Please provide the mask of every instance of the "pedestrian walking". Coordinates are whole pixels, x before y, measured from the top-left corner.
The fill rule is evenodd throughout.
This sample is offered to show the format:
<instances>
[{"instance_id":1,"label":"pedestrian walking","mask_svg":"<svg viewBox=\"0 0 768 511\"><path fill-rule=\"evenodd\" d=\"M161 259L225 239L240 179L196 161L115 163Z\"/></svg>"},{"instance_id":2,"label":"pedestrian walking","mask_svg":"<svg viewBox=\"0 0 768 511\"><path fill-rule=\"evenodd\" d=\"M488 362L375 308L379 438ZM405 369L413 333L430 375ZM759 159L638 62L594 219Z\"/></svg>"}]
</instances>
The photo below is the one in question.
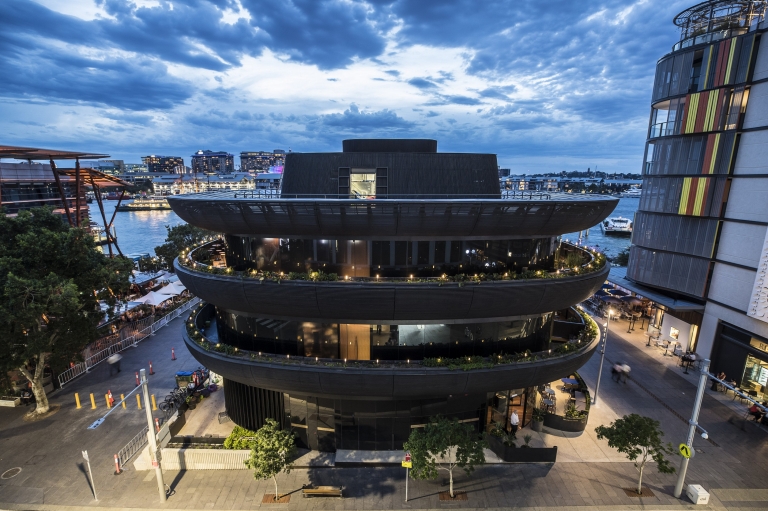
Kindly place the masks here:
<instances>
[{"instance_id":1,"label":"pedestrian walking","mask_svg":"<svg viewBox=\"0 0 768 511\"><path fill-rule=\"evenodd\" d=\"M622 365L620 362L613 365L611 370L612 374L612 378L615 382L619 382L621 378L622 369Z\"/></svg>"},{"instance_id":2,"label":"pedestrian walking","mask_svg":"<svg viewBox=\"0 0 768 511\"><path fill-rule=\"evenodd\" d=\"M116 369L116 373L118 373L121 371L120 366L120 362L123 357L118 353L116 353L107 358L107 361L110 367L110 377Z\"/></svg>"},{"instance_id":3,"label":"pedestrian walking","mask_svg":"<svg viewBox=\"0 0 768 511\"><path fill-rule=\"evenodd\" d=\"M519 425L519 418L517 413L514 409L510 415L509 420L511 428L512 434L515 435L518 429Z\"/></svg>"},{"instance_id":4,"label":"pedestrian walking","mask_svg":"<svg viewBox=\"0 0 768 511\"><path fill-rule=\"evenodd\" d=\"M631 369L629 365L625 363L621 365L621 374L623 383L626 384L628 379L629 379Z\"/></svg>"}]
</instances>

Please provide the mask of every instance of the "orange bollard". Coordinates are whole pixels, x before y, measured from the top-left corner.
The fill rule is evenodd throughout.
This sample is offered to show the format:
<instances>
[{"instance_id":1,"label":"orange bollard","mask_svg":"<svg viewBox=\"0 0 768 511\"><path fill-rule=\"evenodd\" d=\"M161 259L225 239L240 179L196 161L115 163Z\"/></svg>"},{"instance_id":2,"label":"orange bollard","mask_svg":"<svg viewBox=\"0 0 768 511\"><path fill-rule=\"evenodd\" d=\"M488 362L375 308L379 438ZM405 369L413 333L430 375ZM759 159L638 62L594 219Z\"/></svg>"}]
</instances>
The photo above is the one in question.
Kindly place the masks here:
<instances>
[{"instance_id":1,"label":"orange bollard","mask_svg":"<svg viewBox=\"0 0 768 511\"><path fill-rule=\"evenodd\" d=\"M152 362L150 360L149 362L149 373L150 375L154 375L155 374L153 370Z\"/></svg>"},{"instance_id":2,"label":"orange bollard","mask_svg":"<svg viewBox=\"0 0 768 511\"><path fill-rule=\"evenodd\" d=\"M159 418L155 418L156 431L158 432L160 431Z\"/></svg>"},{"instance_id":3,"label":"orange bollard","mask_svg":"<svg viewBox=\"0 0 768 511\"><path fill-rule=\"evenodd\" d=\"M175 361L176 360L175 351L175 350L172 346L172 359L170 359Z\"/></svg>"},{"instance_id":4,"label":"orange bollard","mask_svg":"<svg viewBox=\"0 0 768 511\"><path fill-rule=\"evenodd\" d=\"M115 465L116 469L114 473L114 475L119 475L123 472L120 468L120 466L118 456L116 453L114 456Z\"/></svg>"}]
</instances>

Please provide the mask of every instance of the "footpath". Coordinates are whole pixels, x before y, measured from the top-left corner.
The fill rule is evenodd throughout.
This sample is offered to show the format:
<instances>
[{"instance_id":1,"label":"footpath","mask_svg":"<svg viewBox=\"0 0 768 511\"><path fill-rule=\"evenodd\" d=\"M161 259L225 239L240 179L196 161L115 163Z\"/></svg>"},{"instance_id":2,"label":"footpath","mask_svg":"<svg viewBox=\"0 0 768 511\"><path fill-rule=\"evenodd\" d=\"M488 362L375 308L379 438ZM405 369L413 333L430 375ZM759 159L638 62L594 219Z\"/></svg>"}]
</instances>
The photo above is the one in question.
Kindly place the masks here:
<instances>
[{"instance_id":1,"label":"footpath","mask_svg":"<svg viewBox=\"0 0 768 511\"><path fill-rule=\"evenodd\" d=\"M70 384L51 400L62 409L48 419L33 423L22 422L23 408L0 412L0 473L17 466L23 470L14 477L0 481L0 509L30 510L99 509L256 509L261 507L287 509L436 509L440 508L550 510L641 510L712 509L743 510L768 509L767 431L729 419L741 415L718 395L707 390L700 420L711 436L708 441L697 436L694 445L698 452L689 465L687 483L700 484L712 494L708 506L697 506L671 496L677 475L658 474L653 466L646 469L644 483L656 496L639 499L627 496L623 489L636 485L637 470L595 437L593 428L628 413L639 413L660 420L666 439L676 445L684 440L695 392L695 380L661 357L657 350L645 347L638 332L627 334L624 322L611 325L597 406L592 407L587 431L578 437L550 431L541 436L544 443L558 446L561 460L554 464L487 464L469 475L457 470L455 488L467 493L467 501L441 502L437 493L447 490L446 473L432 481L409 481L409 502L405 502L405 469L389 467L353 468L322 467L296 470L278 477L280 491L292 495L288 504L262 504L263 495L274 491L272 480L256 481L249 470L165 472L165 481L174 492L164 505L159 502L154 472L136 472L130 463L124 474L115 477L112 456L145 425L143 412L133 406L113 412L97 430L86 430L87 426L106 411L103 396L107 388L118 394L135 388L134 371L152 359L156 375L150 378L151 391L160 399L174 386L174 372L198 367L181 343L181 318L135 348L124 352L121 374L110 377L108 366L100 367ZM302 484L343 485L345 498L300 498ZM609 363L621 360L633 368L628 384L612 382ZM600 359L598 353L579 371L594 393ZM88 448L99 501L94 501L80 453ZM84 396L91 392L102 397L93 411ZM73 392L80 392L84 408L76 410ZM176 347L177 361L170 361L170 347Z\"/></svg>"}]
</instances>

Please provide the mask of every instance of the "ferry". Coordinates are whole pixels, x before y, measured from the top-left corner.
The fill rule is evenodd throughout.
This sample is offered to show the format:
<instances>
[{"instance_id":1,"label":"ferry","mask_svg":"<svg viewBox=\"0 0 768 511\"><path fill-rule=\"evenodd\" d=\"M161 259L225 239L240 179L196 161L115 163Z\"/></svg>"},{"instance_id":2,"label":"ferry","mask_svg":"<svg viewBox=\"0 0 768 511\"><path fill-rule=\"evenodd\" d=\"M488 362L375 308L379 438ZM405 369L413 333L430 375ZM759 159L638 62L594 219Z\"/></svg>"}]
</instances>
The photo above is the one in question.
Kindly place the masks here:
<instances>
[{"instance_id":1,"label":"ferry","mask_svg":"<svg viewBox=\"0 0 768 511\"><path fill-rule=\"evenodd\" d=\"M620 194L620 197L625 198L640 198L641 196L642 191L640 188L636 187L631 187L625 191Z\"/></svg>"},{"instance_id":2,"label":"ferry","mask_svg":"<svg viewBox=\"0 0 768 511\"><path fill-rule=\"evenodd\" d=\"M628 236L632 234L632 222L628 219L620 216L607 219L600 224L604 234L609 235L624 235Z\"/></svg>"},{"instance_id":3,"label":"ferry","mask_svg":"<svg viewBox=\"0 0 768 511\"><path fill-rule=\"evenodd\" d=\"M123 204L116 208L117 211L155 211L172 210L165 196L148 196L146 197L139 197L130 202Z\"/></svg>"}]
</instances>

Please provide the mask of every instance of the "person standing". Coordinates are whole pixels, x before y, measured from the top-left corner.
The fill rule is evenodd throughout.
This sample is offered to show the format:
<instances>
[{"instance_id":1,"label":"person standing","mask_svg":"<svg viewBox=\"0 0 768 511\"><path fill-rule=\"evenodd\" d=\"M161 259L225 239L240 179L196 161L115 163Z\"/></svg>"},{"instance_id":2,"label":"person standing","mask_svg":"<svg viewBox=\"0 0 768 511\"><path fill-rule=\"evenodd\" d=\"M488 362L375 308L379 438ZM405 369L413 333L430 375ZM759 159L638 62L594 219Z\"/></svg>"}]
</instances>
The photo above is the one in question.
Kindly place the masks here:
<instances>
[{"instance_id":1,"label":"person standing","mask_svg":"<svg viewBox=\"0 0 768 511\"><path fill-rule=\"evenodd\" d=\"M509 420L511 428L512 434L515 435L518 429L519 425L519 418L517 413L516 410L513 410L510 415Z\"/></svg>"}]
</instances>

